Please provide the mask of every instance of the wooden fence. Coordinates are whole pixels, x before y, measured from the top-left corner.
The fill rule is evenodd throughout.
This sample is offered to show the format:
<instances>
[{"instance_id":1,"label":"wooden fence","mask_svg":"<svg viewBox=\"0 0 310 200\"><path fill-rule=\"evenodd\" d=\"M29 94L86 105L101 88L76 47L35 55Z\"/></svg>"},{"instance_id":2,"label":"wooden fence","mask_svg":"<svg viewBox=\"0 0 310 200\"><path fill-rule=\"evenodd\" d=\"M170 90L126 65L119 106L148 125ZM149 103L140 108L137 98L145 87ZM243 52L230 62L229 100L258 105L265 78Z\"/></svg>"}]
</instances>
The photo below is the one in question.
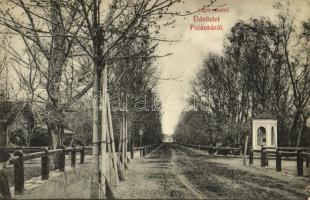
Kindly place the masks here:
<instances>
[{"instance_id":1,"label":"wooden fence","mask_svg":"<svg viewBox=\"0 0 310 200\"><path fill-rule=\"evenodd\" d=\"M282 160L288 158L296 160L296 164L297 176L303 176L304 166L304 161L306 161L306 167L309 168L310 156L310 147L302 147L298 148L294 147L263 147L259 150L247 149L247 154L249 154L248 159L249 157L249 165L253 165L254 153L260 153L260 166L263 167L268 166L268 160L274 155L276 162L276 171L281 173L282 167ZM179 145L191 148L195 150L199 150L207 152L211 155L217 154L218 155L241 155L243 151L241 148L235 148L217 147L201 145L185 144L176 143Z\"/></svg>"},{"instance_id":2,"label":"wooden fence","mask_svg":"<svg viewBox=\"0 0 310 200\"><path fill-rule=\"evenodd\" d=\"M199 150L207 152L211 155L230 155L235 155L235 156L243 154L242 153L242 149L240 148L221 147L217 147L201 145L186 144L176 143L179 145L191 148L195 150Z\"/></svg>"},{"instance_id":3,"label":"wooden fence","mask_svg":"<svg viewBox=\"0 0 310 200\"><path fill-rule=\"evenodd\" d=\"M1 147L1 149L3 149L10 153L14 153L15 151L20 150L24 152L22 153L30 153L42 151L42 149L47 148L49 147L46 146L42 146L38 147Z\"/></svg>"},{"instance_id":4,"label":"wooden fence","mask_svg":"<svg viewBox=\"0 0 310 200\"><path fill-rule=\"evenodd\" d=\"M24 182L25 184L24 175L24 168L25 170L24 162L32 159L41 158L41 174L42 180L49 180L49 170L50 172L49 164L50 156L56 156L58 164L58 168L60 172L65 172L65 162L66 154L70 154L71 166L73 169L76 165L76 159L77 153L80 153L80 164L84 164L85 156L87 150L91 149L91 147L80 146L76 147L75 146L69 147L62 146L60 149L50 150L46 147L28 147L6 148L2 148L14 155L10 160L10 164L12 164L14 169L14 182L15 194L22 194L24 191ZM159 146L155 144L139 147L133 147L131 150L131 158L134 159L134 151L140 151L140 156L143 157L149 153L153 150Z\"/></svg>"},{"instance_id":5,"label":"wooden fence","mask_svg":"<svg viewBox=\"0 0 310 200\"><path fill-rule=\"evenodd\" d=\"M50 172L49 163L49 158L53 155L57 155L59 170L64 173L65 169L65 155L70 152L71 156L71 167L75 168L76 164L76 154L80 151L80 164L84 164L85 155L85 151L88 147L83 146L75 147L76 146L68 147L62 146L60 149L50 150L46 147L30 147L8 148L4 148L8 151L13 153L14 156L10 159L10 164L14 165L14 182L15 194L22 194L24 191L24 162L28 160L36 159L37 158L41 158L41 174L42 180L49 180L49 170ZM32 152L30 153L24 153L26 152Z\"/></svg>"},{"instance_id":6,"label":"wooden fence","mask_svg":"<svg viewBox=\"0 0 310 200\"><path fill-rule=\"evenodd\" d=\"M259 150L255 150L251 149L249 151L249 164L252 165L254 157L254 153L259 153L260 155L260 166L263 167L268 166L268 160L269 160L271 156L275 156L276 164L276 170L277 172L281 172L282 168L282 159L285 158L292 158L296 160L296 164L297 176L303 176L304 161L306 161L306 167L309 167L310 155L310 148L308 147L302 147L298 148L292 147L277 147L279 148L271 147L263 147Z\"/></svg>"},{"instance_id":7,"label":"wooden fence","mask_svg":"<svg viewBox=\"0 0 310 200\"><path fill-rule=\"evenodd\" d=\"M140 156L143 157L147 154L149 153L153 150L159 146L156 144L152 144L154 145L150 145L139 147L132 147L131 150L131 159L134 159L134 152L136 151L140 151Z\"/></svg>"}]
</instances>

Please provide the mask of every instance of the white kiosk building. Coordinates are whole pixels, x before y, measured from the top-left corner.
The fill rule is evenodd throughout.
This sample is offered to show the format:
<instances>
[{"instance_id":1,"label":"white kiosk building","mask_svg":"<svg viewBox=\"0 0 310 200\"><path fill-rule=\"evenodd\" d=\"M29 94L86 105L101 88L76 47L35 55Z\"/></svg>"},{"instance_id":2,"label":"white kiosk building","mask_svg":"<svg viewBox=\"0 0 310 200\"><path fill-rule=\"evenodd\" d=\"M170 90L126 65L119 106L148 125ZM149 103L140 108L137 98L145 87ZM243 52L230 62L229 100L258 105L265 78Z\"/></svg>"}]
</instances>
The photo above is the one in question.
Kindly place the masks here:
<instances>
[{"instance_id":1,"label":"white kiosk building","mask_svg":"<svg viewBox=\"0 0 310 200\"><path fill-rule=\"evenodd\" d=\"M267 113L262 113L252 118L252 146L254 150L260 150L261 146L268 147L277 147L277 121L271 114Z\"/></svg>"}]
</instances>

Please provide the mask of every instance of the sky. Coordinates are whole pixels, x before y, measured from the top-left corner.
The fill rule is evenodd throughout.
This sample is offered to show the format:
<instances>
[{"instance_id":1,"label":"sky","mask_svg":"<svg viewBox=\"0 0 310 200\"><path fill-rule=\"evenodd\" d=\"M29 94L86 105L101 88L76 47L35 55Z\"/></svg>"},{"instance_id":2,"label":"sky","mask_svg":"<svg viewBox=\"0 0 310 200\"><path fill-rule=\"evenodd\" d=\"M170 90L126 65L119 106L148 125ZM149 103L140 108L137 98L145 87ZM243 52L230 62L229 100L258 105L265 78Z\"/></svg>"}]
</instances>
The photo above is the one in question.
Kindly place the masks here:
<instances>
[{"instance_id":1,"label":"sky","mask_svg":"<svg viewBox=\"0 0 310 200\"><path fill-rule=\"evenodd\" d=\"M161 72L161 79L159 83L158 91L162 105L162 125L164 134L173 134L181 113L187 106L187 100L190 93L190 82L195 78L195 74L206 55L211 52L221 54L223 47L223 43L225 36L236 22L240 20L248 20L251 18L269 17L272 21L276 19L276 11L272 6L278 1L270 0L218 0L212 7L221 5L224 8L228 8L228 12L217 13L211 12L199 12L193 15L185 17L177 17L173 26L168 27L160 32L168 39L179 41L177 42L164 42L159 45L158 52L161 56L167 53L173 53L172 55L159 59L156 64ZM310 10L310 0L296 0L290 7L296 18L297 23L309 16ZM204 5L208 4L209 0L184 0L185 3L176 5L173 9L183 12L187 10L191 11L195 11L199 9ZM190 29L191 24L215 25L220 24L223 26L223 30L205 30L195 31ZM198 23L193 21L195 15L203 17L219 17L219 22L206 22Z\"/></svg>"}]
</instances>

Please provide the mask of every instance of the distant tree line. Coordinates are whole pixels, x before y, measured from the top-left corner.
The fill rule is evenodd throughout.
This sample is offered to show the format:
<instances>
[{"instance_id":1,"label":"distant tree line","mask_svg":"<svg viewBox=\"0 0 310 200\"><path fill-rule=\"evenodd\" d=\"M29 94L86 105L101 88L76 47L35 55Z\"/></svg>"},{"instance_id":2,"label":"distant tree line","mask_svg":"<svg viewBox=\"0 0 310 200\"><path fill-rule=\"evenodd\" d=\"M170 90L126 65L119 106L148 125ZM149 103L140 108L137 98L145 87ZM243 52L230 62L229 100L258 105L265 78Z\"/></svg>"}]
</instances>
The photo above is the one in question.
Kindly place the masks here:
<instances>
[{"instance_id":1,"label":"distant tree line","mask_svg":"<svg viewBox=\"0 0 310 200\"><path fill-rule=\"evenodd\" d=\"M297 25L287 6L278 3L274 5L278 13L276 21L272 21L266 17L239 21L232 27L224 42L224 55L211 54L207 55L202 63L192 84L192 98L188 100L191 110L182 112L180 121L176 129L176 139L181 142L192 143L214 144L218 142L230 146L243 144L246 135L251 135L251 118L261 113L266 112L272 114L278 121L278 146L310 146L310 129L305 125L310 116L310 42L310 18Z\"/></svg>"}]
</instances>

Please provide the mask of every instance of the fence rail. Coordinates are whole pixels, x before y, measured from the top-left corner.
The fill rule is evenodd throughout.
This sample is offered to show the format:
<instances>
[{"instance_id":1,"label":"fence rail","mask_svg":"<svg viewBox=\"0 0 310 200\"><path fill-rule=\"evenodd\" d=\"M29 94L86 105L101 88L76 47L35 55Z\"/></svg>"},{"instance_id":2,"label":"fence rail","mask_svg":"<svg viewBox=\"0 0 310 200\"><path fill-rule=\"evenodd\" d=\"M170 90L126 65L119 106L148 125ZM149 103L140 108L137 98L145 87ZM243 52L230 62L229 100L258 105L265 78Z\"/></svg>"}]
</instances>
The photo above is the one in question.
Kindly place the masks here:
<instances>
[{"instance_id":1,"label":"fence rail","mask_svg":"<svg viewBox=\"0 0 310 200\"><path fill-rule=\"evenodd\" d=\"M15 148L15 152L13 148L3 148L10 152L14 152L13 155L14 155L10 160L10 164L14 165L14 182L15 194L22 194L24 191L24 161L30 160L38 158L41 158L41 170L42 180L49 180L49 157L53 155L58 155L57 160L60 172L65 172L65 155L70 152L71 156L71 167L76 167L76 153L80 151L80 164L84 164L85 151L86 147L84 146L74 147L76 146L68 147L62 146L61 148L49 151L47 147ZM29 149L36 152L26 154L23 150L26 150L27 153Z\"/></svg>"},{"instance_id":2,"label":"fence rail","mask_svg":"<svg viewBox=\"0 0 310 200\"><path fill-rule=\"evenodd\" d=\"M310 147L263 147L266 149L282 150L301 150L310 151Z\"/></svg>"},{"instance_id":3,"label":"fence rail","mask_svg":"<svg viewBox=\"0 0 310 200\"><path fill-rule=\"evenodd\" d=\"M140 147L132 147L131 150L131 158L134 159L134 152L136 151L140 151L140 156L143 157L147 154L151 152L153 150L159 146L156 144L151 144L153 145L148 145Z\"/></svg>"},{"instance_id":4,"label":"fence rail","mask_svg":"<svg viewBox=\"0 0 310 200\"><path fill-rule=\"evenodd\" d=\"M48 148L47 146L44 146L40 147L0 147L0 148L5 150L6 151L10 153L13 153L18 150L22 150L25 153L30 153L35 152L42 151L42 148Z\"/></svg>"},{"instance_id":5,"label":"fence rail","mask_svg":"<svg viewBox=\"0 0 310 200\"><path fill-rule=\"evenodd\" d=\"M261 149L260 150L256 150L250 149L249 158L249 164L252 165L253 163L254 153L260 153L260 166L263 167L268 166L268 162L269 158L271 155L275 156L276 162L276 171L281 173L282 169L282 161L283 157L290 157L296 158L296 166L297 176L303 176L304 162L305 160L306 162L306 168L310 167L309 166L310 156L310 152L309 154L310 148L308 147L302 147L298 148L294 147L277 147L279 148L273 147L261 147ZM267 149L273 149L276 151L270 151Z\"/></svg>"},{"instance_id":6,"label":"fence rail","mask_svg":"<svg viewBox=\"0 0 310 200\"><path fill-rule=\"evenodd\" d=\"M207 152L211 155L217 154L215 155L236 155L234 156L240 155L242 154L242 150L241 148L223 147L216 147L212 146L198 145L189 144L177 143L179 145L195 149L196 150L209 151Z\"/></svg>"},{"instance_id":7,"label":"fence rail","mask_svg":"<svg viewBox=\"0 0 310 200\"><path fill-rule=\"evenodd\" d=\"M29 147L7 148L1 148L13 154L9 162L13 166L14 170L14 186L15 194L22 194L24 191L24 186L25 182L24 175L24 168L25 170L24 162L30 160L34 159L41 158L41 176L42 180L49 180L49 173L50 169L49 167L50 157L56 155L57 162L59 171L64 172L65 168L66 154L70 154L71 166L73 169L76 165L76 154L80 152L80 164L84 164L85 157L87 149L91 151L92 147L78 146L77 147L73 146L69 147L61 146L59 149L50 150L46 147ZM134 151L140 151L140 156L143 157L149 153L153 150L159 146L155 144L151 144L153 145L148 145L140 147L133 147L131 150L131 158L134 159Z\"/></svg>"},{"instance_id":8,"label":"fence rail","mask_svg":"<svg viewBox=\"0 0 310 200\"><path fill-rule=\"evenodd\" d=\"M306 168L310 167L309 166L310 158L310 147L263 147L259 150L247 149L247 154L249 154L248 159L249 157L249 165L253 165L254 153L260 153L260 166L263 167L268 166L268 161L271 156L275 156L276 162L276 171L279 172L282 170L282 159L287 157L292 158L296 158L296 164L297 176L303 176L304 161L306 161ZM179 145L195 149L196 150L208 151L210 155L218 154L223 155L227 155L231 154L234 155L242 154L242 149L240 148L215 147L211 146L200 145L186 144L176 143Z\"/></svg>"}]
</instances>

